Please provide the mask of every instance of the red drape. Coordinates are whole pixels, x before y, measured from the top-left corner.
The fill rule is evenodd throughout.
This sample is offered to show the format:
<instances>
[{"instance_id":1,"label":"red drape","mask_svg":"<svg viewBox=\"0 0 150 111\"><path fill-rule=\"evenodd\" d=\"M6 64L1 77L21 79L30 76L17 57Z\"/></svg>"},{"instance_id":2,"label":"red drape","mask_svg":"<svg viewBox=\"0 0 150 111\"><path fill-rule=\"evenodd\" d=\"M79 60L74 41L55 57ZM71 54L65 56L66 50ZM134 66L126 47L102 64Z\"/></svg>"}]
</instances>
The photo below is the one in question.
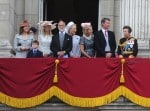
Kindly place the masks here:
<instances>
[{"instance_id":1,"label":"red drape","mask_svg":"<svg viewBox=\"0 0 150 111\"><path fill-rule=\"evenodd\" d=\"M115 91L120 88L119 92L114 93L117 97L122 95L126 96L134 102L140 105L150 107L150 91L149 87L150 79L150 59L142 59L138 58L134 59L126 59L125 63L123 66L123 73L125 81L124 83L120 83L121 72L122 70L121 63L120 59L110 59L98 58L92 59L84 58L80 58L72 59L74 58L64 59L60 59L60 62L57 67L58 67L57 72L58 82L56 83L53 82L54 76L56 72L56 67L55 60L57 59L52 58L30 59L17 59L13 58L9 59L0 59L0 102L6 98L10 97L18 99L24 101L24 99L37 97L42 94L49 90L49 92L51 87L60 88L61 92L55 89L48 93L57 96L55 93L59 94L59 96L64 102L69 101L68 98L71 100L72 98L71 97L77 97L82 99L86 98L89 104L91 102L87 99L91 98L105 97L105 104L107 103L107 99L111 99L106 97L107 94L111 98L111 93ZM13 105L7 99L6 102L9 105L16 107L21 107L21 106ZM40 97L40 102L33 105L37 105L41 103L44 103L46 99L41 99ZM64 99L64 98L64 94L72 96ZM92 103L92 106L102 105L97 103L96 103ZM142 99L145 100L146 104L140 102ZM76 104L67 102L69 104L77 106ZM82 103L80 103L77 105L82 107ZM91 107L88 103L88 105L83 105L84 106ZM132 97L136 94L136 98ZM127 94L133 94L133 96ZM29 107L27 106L22 106L23 107ZM112 99L114 99L114 94ZM61 94L63 90L62 96Z\"/></svg>"},{"instance_id":2,"label":"red drape","mask_svg":"<svg viewBox=\"0 0 150 111\"><path fill-rule=\"evenodd\" d=\"M3 93L12 97L19 98L29 98L38 95L42 93L52 86L52 82L54 71L55 70L53 70L55 66L54 59L0 59L0 92L4 92Z\"/></svg>"},{"instance_id":3,"label":"red drape","mask_svg":"<svg viewBox=\"0 0 150 111\"><path fill-rule=\"evenodd\" d=\"M121 73L120 66L120 60L116 59L110 59L112 60L106 59L88 59L85 58L81 59L66 59L60 60L60 62L58 76L60 78L57 86L63 90L64 91L74 96L81 97L96 97L103 96L109 93L110 93L118 87L119 85L120 71Z\"/></svg>"},{"instance_id":4,"label":"red drape","mask_svg":"<svg viewBox=\"0 0 150 111\"><path fill-rule=\"evenodd\" d=\"M150 81L150 59L141 59L137 58L139 59L128 59L126 60L125 69L124 75L125 77L125 81L126 79L124 86L125 86L131 90L135 93L143 97L150 98L150 87L149 89Z\"/></svg>"}]
</instances>

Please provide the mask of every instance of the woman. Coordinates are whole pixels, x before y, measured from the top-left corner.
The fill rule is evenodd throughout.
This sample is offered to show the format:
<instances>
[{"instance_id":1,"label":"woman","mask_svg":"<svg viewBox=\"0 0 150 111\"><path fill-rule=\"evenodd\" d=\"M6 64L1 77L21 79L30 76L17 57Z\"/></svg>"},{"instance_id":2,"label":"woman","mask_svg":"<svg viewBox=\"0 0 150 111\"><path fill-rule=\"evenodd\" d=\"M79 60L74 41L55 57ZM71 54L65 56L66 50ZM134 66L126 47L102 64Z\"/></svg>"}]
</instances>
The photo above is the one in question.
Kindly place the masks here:
<instances>
[{"instance_id":1,"label":"woman","mask_svg":"<svg viewBox=\"0 0 150 111\"><path fill-rule=\"evenodd\" d=\"M51 52L50 47L52 39L53 33L52 35L52 30L56 28L56 25L55 27L56 24L52 24L52 21L43 21L39 23L41 31L41 33L38 37L39 45L39 50L43 52L43 56L46 57L52 56L52 50Z\"/></svg>"},{"instance_id":2,"label":"woman","mask_svg":"<svg viewBox=\"0 0 150 111\"><path fill-rule=\"evenodd\" d=\"M32 42L34 38L33 39L33 35L30 35L29 32L30 31L29 26L29 22L25 20L20 24L20 27L19 34L16 34L14 41L14 48L16 52L16 58L26 58L28 52L31 47L31 42Z\"/></svg>"},{"instance_id":3,"label":"woman","mask_svg":"<svg viewBox=\"0 0 150 111\"><path fill-rule=\"evenodd\" d=\"M83 37L81 37L80 42L80 49L83 57L92 58L90 57L95 57L95 52L93 48L93 42L94 44L93 38L94 40L92 25L91 27L91 23L82 23L81 26L83 30Z\"/></svg>"},{"instance_id":4,"label":"woman","mask_svg":"<svg viewBox=\"0 0 150 111\"><path fill-rule=\"evenodd\" d=\"M80 36L76 35L75 36L77 29L77 27L75 23L73 22L69 22L66 27L66 33L72 37L72 42L73 46L71 52L70 51L70 56L74 58L79 58L81 55L79 43L80 41Z\"/></svg>"},{"instance_id":5,"label":"woman","mask_svg":"<svg viewBox=\"0 0 150 111\"><path fill-rule=\"evenodd\" d=\"M135 58L137 56L138 50L138 44L136 39L130 35L132 31L131 27L129 26L125 26L124 25L123 30L124 37L120 39L118 47L118 51L117 51L119 59L120 58L125 58L123 57L128 58Z\"/></svg>"}]
</instances>

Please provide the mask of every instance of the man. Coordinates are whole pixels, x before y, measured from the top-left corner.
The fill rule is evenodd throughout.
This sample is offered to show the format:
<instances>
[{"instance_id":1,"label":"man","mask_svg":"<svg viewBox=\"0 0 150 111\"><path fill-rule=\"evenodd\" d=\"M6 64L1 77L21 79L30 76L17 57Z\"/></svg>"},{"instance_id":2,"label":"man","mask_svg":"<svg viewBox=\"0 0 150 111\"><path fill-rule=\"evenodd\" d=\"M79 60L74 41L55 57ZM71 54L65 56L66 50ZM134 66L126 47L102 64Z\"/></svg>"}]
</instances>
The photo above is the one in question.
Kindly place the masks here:
<instances>
[{"instance_id":1,"label":"man","mask_svg":"<svg viewBox=\"0 0 150 111\"><path fill-rule=\"evenodd\" d=\"M108 30L110 26L110 19L108 18L103 18L101 21L101 23L102 29L95 34L94 41L94 48L96 52L96 57L104 57L108 58L115 57L116 43L115 36L114 32Z\"/></svg>"},{"instance_id":2,"label":"man","mask_svg":"<svg viewBox=\"0 0 150 111\"><path fill-rule=\"evenodd\" d=\"M61 19L58 23L58 27L59 33L56 35L52 37L52 40L50 48L53 53L54 57L62 58L66 58L70 57L70 54L69 54L72 49L72 37L65 33L65 22L62 20Z\"/></svg>"}]
</instances>

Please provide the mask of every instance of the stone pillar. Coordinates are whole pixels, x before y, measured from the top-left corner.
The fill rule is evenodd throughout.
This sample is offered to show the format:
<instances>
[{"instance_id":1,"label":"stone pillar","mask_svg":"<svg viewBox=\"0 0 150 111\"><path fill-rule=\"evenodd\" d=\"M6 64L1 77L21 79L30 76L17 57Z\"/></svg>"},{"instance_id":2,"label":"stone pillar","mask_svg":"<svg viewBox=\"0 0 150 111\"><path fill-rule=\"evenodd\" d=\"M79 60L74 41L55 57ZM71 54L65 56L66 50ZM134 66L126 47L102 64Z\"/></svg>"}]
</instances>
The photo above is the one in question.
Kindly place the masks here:
<instances>
[{"instance_id":1,"label":"stone pillar","mask_svg":"<svg viewBox=\"0 0 150 111\"><path fill-rule=\"evenodd\" d=\"M149 57L149 54L150 50L149 52L150 46L149 47L150 42L149 44L150 36L150 30L149 32L150 28L149 26L150 24L150 13L149 15L150 9L150 1L148 0L121 0L121 14L120 12L121 20L121 27L123 27L125 25L129 25L131 26L133 30L132 35L136 37L138 40L139 47L140 51L139 53L139 57L143 57L145 54L145 57ZM143 54L144 49L146 51L144 55Z\"/></svg>"},{"instance_id":2,"label":"stone pillar","mask_svg":"<svg viewBox=\"0 0 150 111\"><path fill-rule=\"evenodd\" d=\"M30 25L37 27L37 23L39 22L39 7L40 9L39 4L39 0L25 0L25 19L30 20L28 21L32 24Z\"/></svg>"},{"instance_id":3,"label":"stone pillar","mask_svg":"<svg viewBox=\"0 0 150 111\"><path fill-rule=\"evenodd\" d=\"M102 18L105 17L107 17L111 19L111 23L110 30L114 31L116 36L116 38L117 44L119 40L121 35L120 30L120 0L99 0L99 26L98 24L99 28L98 26L99 30L101 27L101 23L100 23Z\"/></svg>"},{"instance_id":4,"label":"stone pillar","mask_svg":"<svg viewBox=\"0 0 150 111\"><path fill-rule=\"evenodd\" d=\"M15 10L14 8L15 0L0 0L0 32L1 30L0 35L0 57L8 57L12 56L10 54L10 49L12 48L10 42L11 40L12 42L12 37L14 34L14 14Z\"/></svg>"},{"instance_id":5,"label":"stone pillar","mask_svg":"<svg viewBox=\"0 0 150 111\"><path fill-rule=\"evenodd\" d=\"M114 5L115 3L114 8L114 30L116 38L117 44L119 40L121 35L121 31L120 28L121 30L120 23L120 0L115 0L115 1Z\"/></svg>"},{"instance_id":6,"label":"stone pillar","mask_svg":"<svg viewBox=\"0 0 150 111\"><path fill-rule=\"evenodd\" d=\"M132 35L139 39L145 39L149 38L150 32L148 31L149 27L148 28L150 21L150 13L149 15L150 8L149 10L150 6L150 1L148 0L121 0L121 26L123 27L125 25L130 25L133 29Z\"/></svg>"},{"instance_id":7,"label":"stone pillar","mask_svg":"<svg viewBox=\"0 0 150 111\"><path fill-rule=\"evenodd\" d=\"M24 14L25 12L25 0L16 0L15 11L15 33L16 35L19 31L19 25L25 18Z\"/></svg>"},{"instance_id":8,"label":"stone pillar","mask_svg":"<svg viewBox=\"0 0 150 111\"><path fill-rule=\"evenodd\" d=\"M39 21L43 21L43 14L44 6L43 8L44 0L39 0Z\"/></svg>"},{"instance_id":9,"label":"stone pillar","mask_svg":"<svg viewBox=\"0 0 150 111\"><path fill-rule=\"evenodd\" d=\"M111 25L110 29L113 30L114 30L114 0L99 0L99 26L98 24L99 28L98 26L99 30L101 27L101 23L100 23L102 18L107 17L111 19Z\"/></svg>"}]
</instances>

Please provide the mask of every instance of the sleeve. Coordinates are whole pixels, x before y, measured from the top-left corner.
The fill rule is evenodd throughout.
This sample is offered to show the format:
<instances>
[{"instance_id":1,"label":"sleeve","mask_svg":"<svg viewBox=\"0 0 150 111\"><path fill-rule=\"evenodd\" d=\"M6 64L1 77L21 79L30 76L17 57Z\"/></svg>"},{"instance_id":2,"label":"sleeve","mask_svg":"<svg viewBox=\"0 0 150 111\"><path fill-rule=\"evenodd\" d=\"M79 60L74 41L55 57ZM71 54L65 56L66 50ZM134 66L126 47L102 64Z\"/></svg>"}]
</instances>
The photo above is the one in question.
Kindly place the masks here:
<instances>
[{"instance_id":1,"label":"sleeve","mask_svg":"<svg viewBox=\"0 0 150 111\"><path fill-rule=\"evenodd\" d=\"M19 34L16 34L14 40L14 47L15 51L22 51L20 50L21 44L19 42L18 38L19 40L18 35Z\"/></svg>"},{"instance_id":2,"label":"sleeve","mask_svg":"<svg viewBox=\"0 0 150 111\"><path fill-rule=\"evenodd\" d=\"M43 58L43 52L42 51L38 51L40 52L40 57Z\"/></svg>"},{"instance_id":3,"label":"sleeve","mask_svg":"<svg viewBox=\"0 0 150 111\"><path fill-rule=\"evenodd\" d=\"M68 36L69 39L68 43L69 41L68 46L67 50L66 48L65 51L68 55L72 49L72 37L70 36Z\"/></svg>"},{"instance_id":4,"label":"sleeve","mask_svg":"<svg viewBox=\"0 0 150 111\"><path fill-rule=\"evenodd\" d=\"M118 55L122 55L121 48L121 46L119 45L120 44L122 43L120 41L122 40L119 40L119 44L118 44L117 53Z\"/></svg>"},{"instance_id":5,"label":"sleeve","mask_svg":"<svg viewBox=\"0 0 150 111\"><path fill-rule=\"evenodd\" d=\"M134 40L133 51L133 56L135 56L136 57L138 53L138 44L136 39Z\"/></svg>"},{"instance_id":6,"label":"sleeve","mask_svg":"<svg viewBox=\"0 0 150 111\"><path fill-rule=\"evenodd\" d=\"M112 47L113 45L111 52L114 53L115 53L117 45L116 44L115 33L113 31L112 33L113 37L112 35L113 39L112 38L113 42L112 40Z\"/></svg>"},{"instance_id":7,"label":"sleeve","mask_svg":"<svg viewBox=\"0 0 150 111\"><path fill-rule=\"evenodd\" d=\"M58 49L57 51L55 44L56 46L55 37L57 36L53 36L52 39L52 41L50 45L50 48L54 55L57 55Z\"/></svg>"},{"instance_id":8,"label":"sleeve","mask_svg":"<svg viewBox=\"0 0 150 111\"><path fill-rule=\"evenodd\" d=\"M84 38L82 37L81 36L79 44L82 45L84 45Z\"/></svg>"},{"instance_id":9,"label":"sleeve","mask_svg":"<svg viewBox=\"0 0 150 111\"><path fill-rule=\"evenodd\" d=\"M38 36L39 45L39 49L41 52L41 35Z\"/></svg>"},{"instance_id":10,"label":"sleeve","mask_svg":"<svg viewBox=\"0 0 150 111\"><path fill-rule=\"evenodd\" d=\"M32 41L37 40L33 37L35 36L30 36L31 38L31 42L30 40L31 44L29 47L29 50L33 49L32 48Z\"/></svg>"},{"instance_id":11,"label":"sleeve","mask_svg":"<svg viewBox=\"0 0 150 111\"><path fill-rule=\"evenodd\" d=\"M105 52L103 48L102 49L102 45L100 41L99 43L100 39L99 40L100 36L99 32L98 32L94 34L94 43L93 47L97 54L102 56L105 57Z\"/></svg>"}]
</instances>

